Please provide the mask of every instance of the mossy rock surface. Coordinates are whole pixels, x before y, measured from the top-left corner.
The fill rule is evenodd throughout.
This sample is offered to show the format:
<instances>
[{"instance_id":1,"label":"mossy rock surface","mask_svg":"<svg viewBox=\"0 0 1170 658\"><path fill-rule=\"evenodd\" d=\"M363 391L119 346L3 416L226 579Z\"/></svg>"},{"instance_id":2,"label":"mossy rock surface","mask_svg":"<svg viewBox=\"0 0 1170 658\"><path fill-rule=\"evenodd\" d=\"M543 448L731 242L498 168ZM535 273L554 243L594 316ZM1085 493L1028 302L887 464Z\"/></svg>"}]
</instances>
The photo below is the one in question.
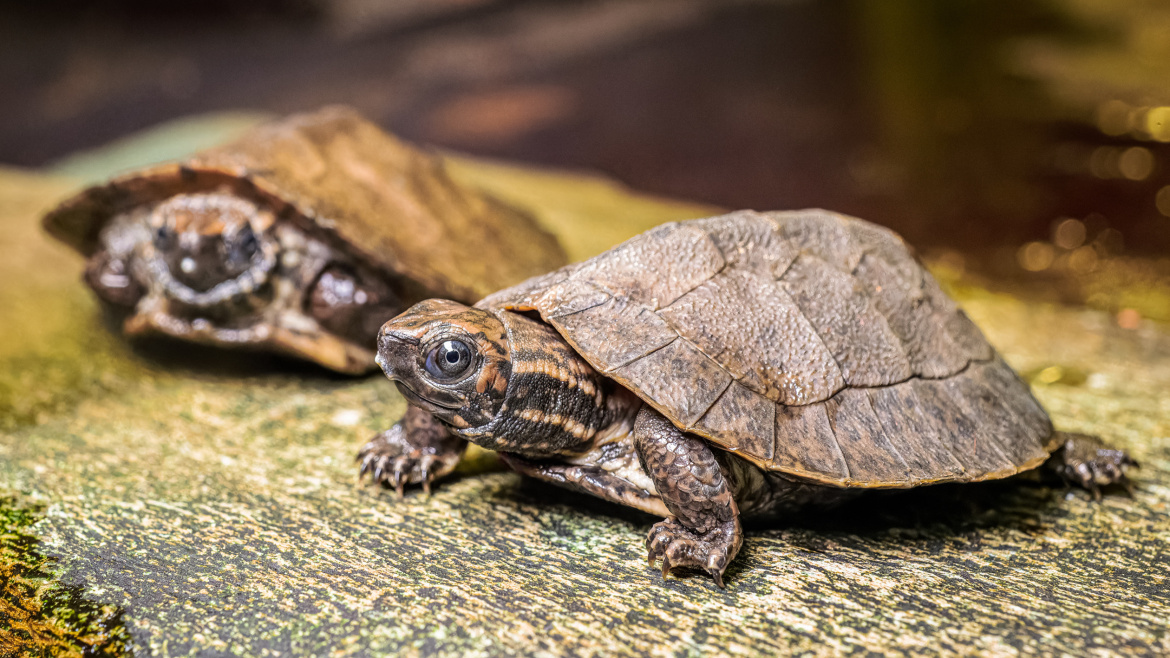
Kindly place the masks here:
<instances>
[{"instance_id":1,"label":"mossy rock surface","mask_svg":"<svg viewBox=\"0 0 1170 658\"><path fill-rule=\"evenodd\" d=\"M481 452L429 499L416 493L399 502L391 492L354 482L356 447L403 412L403 401L383 378L350 379L276 359L152 344L129 346L109 330L95 302L78 280L82 259L40 234L36 217L74 185L68 181L9 170L0 174L0 487L8 503L43 510L32 530L41 553L55 558L58 578L98 606L119 606L136 655L201 656L444 654L684 655L896 651L953 654L1166 654L1170 646L1170 333L1153 324L1126 331L1097 311L1029 303L956 285L959 301L1014 367L1037 376L1036 393L1062 429L1100 434L1141 461L1134 496L1114 495L1096 503L1085 494L1014 482L942 487L873 497L823 518L751 531L722 591L700 576L664 580L646 562L642 541L654 518L519 478ZM662 221L706 214L708 209L641 197L603 181L461 160L455 173L529 207L562 236L577 259Z\"/></svg>"}]
</instances>

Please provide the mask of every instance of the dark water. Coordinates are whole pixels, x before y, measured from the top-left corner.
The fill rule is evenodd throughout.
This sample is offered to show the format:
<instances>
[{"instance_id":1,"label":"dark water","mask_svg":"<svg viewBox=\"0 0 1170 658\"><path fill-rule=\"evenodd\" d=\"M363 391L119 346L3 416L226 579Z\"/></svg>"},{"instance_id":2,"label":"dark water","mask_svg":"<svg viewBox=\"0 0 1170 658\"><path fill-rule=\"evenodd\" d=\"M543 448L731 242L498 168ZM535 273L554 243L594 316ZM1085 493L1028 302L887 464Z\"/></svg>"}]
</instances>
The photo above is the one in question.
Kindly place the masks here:
<instances>
[{"instance_id":1,"label":"dark water","mask_svg":"<svg viewBox=\"0 0 1170 658\"><path fill-rule=\"evenodd\" d=\"M600 2L455 0L385 3L356 0L237 3L74 2L55 0L33 8L5 2L0 15L0 162L33 167L179 115L245 107L286 113L336 101L352 104L405 137L485 155L605 172L641 189L734 207L783 208L822 205L891 225L921 247L1004 272L1092 271L1102 259L1128 253L1157 258L1170 253L1170 5L1152 0L954 0L930 3L894 0Z\"/></svg>"}]
</instances>

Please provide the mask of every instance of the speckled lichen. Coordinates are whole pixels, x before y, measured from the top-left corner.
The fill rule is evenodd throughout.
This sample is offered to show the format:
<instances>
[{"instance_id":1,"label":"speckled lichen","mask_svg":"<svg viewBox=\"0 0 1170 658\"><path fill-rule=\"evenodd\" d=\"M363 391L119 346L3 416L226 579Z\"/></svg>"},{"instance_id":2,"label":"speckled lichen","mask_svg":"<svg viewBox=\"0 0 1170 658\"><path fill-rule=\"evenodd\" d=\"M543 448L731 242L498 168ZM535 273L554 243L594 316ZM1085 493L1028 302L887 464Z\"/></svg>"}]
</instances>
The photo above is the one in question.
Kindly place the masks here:
<instances>
[{"instance_id":1,"label":"speckled lichen","mask_svg":"<svg viewBox=\"0 0 1170 658\"><path fill-rule=\"evenodd\" d=\"M1145 654L1170 652L1170 553L1170 334L1156 324L1125 331L1100 312L1029 303L960 285L963 305L1010 362L1025 373L1077 371L1084 377L1035 377L1037 394L1063 429L1094 432L1132 451L1141 464L1135 497L1113 496L1094 504L1088 496L1019 483L991 483L876 496L830 516L777 528L750 528L741 556L728 570L726 592L697 577L663 580L646 562L642 541L653 519L496 470L486 455L428 500L356 484L353 456L359 444L402 412L402 399L380 378L353 380L274 360L165 354L112 340L76 279L81 260L47 242L33 229L34 213L63 191L29 176L0 188L0 301L13 299L13 289L32 284L51 315L35 306L5 324L0 367L21 363L27 372L12 376L0 439L0 488L44 507L33 529L45 554L57 558L63 584L82 584L89 600L120 607L135 649L150 655L491 655L540 652L577 655L836 654L869 650L956 654ZM517 188L553 227L595 227L612 241L647 227L620 209L626 199L616 187L590 198L598 183L560 180L556 199ZM498 191L532 182L505 170L487 171ZM7 264L13 253L38 253L21 271ZM651 221L687 216L682 206L664 207ZM601 247L571 244L578 259Z\"/></svg>"}]
</instances>

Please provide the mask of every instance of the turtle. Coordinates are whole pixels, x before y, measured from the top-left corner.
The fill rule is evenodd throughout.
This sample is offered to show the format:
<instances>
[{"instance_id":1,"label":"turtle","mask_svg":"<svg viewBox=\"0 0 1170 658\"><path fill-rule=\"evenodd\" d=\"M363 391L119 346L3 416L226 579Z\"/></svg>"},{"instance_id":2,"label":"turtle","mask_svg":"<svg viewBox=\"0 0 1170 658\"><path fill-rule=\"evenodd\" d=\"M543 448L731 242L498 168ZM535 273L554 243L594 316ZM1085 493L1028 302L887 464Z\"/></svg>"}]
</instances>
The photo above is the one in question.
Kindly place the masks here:
<instances>
[{"instance_id":1,"label":"turtle","mask_svg":"<svg viewBox=\"0 0 1170 658\"><path fill-rule=\"evenodd\" d=\"M521 473L666 518L651 528L646 544L651 565L661 559L664 579L675 567L703 570L718 584L742 544L742 519L774 520L835 506L866 491L994 480L1028 472L1052 473L1093 491L1125 480L1132 458L1091 436L1058 432L1029 389L894 232L859 219L823 210L746 212L661 225L595 257L487 296L472 307L443 299L425 300L383 325L378 338L378 363L410 404L402 420L361 448L361 472L386 485L423 484L451 472L468 442L499 452L505 463Z\"/></svg>"},{"instance_id":2,"label":"turtle","mask_svg":"<svg viewBox=\"0 0 1170 658\"><path fill-rule=\"evenodd\" d=\"M259 126L232 143L195 154L188 159L133 171L80 192L46 214L42 223L49 233L87 256L84 279L100 299L122 316L125 335L159 334L213 346L254 348L298 357L339 372L359 374L375 370L373 345L380 325L415 302L438 295L471 303L489 293L569 262L558 240L527 214L480 191L453 182L438 155L418 149L381 130L349 107L331 106L310 113L296 114Z\"/></svg>"}]
</instances>

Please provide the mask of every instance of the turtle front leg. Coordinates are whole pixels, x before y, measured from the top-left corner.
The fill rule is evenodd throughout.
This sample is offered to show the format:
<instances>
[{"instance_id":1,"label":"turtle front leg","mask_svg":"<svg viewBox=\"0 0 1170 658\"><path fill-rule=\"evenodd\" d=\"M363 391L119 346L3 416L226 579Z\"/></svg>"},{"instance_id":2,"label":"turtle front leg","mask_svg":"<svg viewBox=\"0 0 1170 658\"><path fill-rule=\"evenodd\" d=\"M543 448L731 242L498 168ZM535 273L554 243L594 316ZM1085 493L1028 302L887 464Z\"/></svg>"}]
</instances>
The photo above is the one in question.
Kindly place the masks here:
<instances>
[{"instance_id":1,"label":"turtle front leg","mask_svg":"<svg viewBox=\"0 0 1170 658\"><path fill-rule=\"evenodd\" d=\"M146 293L142 285L137 282L131 274L128 264L123 258L114 257L105 250L100 250L90 257L83 275L84 280L101 299L116 306L132 309Z\"/></svg>"},{"instance_id":2,"label":"turtle front leg","mask_svg":"<svg viewBox=\"0 0 1170 658\"><path fill-rule=\"evenodd\" d=\"M467 441L454 435L428 412L410 405L402 419L391 428L377 435L360 450L357 460L361 463L359 479L369 472L373 481L394 486L400 498L404 496L404 487L408 484L421 484L425 492L431 494L431 481L448 475L456 467L467 447Z\"/></svg>"},{"instance_id":3,"label":"turtle front leg","mask_svg":"<svg viewBox=\"0 0 1170 658\"><path fill-rule=\"evenodd\" d=\"M634 429L635 445L643 468L650 476L660 497L672 516L654 526L647 537L648 559L651 564L661 558L663 578L674 568L691 567L707 572L719 587L723 588L722 573L741 547L742 535L738 509L728 482L710 447L702 440L679 430L658 412L646 405L638 414Z\"/></svg>"},{"instance_id":4,"label":"turtle front leg","mask_svg":"<svg viewBox=\"0 0 1170 658\"><path fill-rule=\"evenodd\" d=\"M1074 484L1090 491L1097 500L1101 498L1100 488L1113 484L1121 484L1130 490L1130 486L1126 473L1127 468L1138 466L1137 462L1122 450L1111 448L1096 437L1082 434L1064 433L1065 442L1046 463L1046 467L1062 479L1065 483Z\"/></svg>"}]
</instances>

